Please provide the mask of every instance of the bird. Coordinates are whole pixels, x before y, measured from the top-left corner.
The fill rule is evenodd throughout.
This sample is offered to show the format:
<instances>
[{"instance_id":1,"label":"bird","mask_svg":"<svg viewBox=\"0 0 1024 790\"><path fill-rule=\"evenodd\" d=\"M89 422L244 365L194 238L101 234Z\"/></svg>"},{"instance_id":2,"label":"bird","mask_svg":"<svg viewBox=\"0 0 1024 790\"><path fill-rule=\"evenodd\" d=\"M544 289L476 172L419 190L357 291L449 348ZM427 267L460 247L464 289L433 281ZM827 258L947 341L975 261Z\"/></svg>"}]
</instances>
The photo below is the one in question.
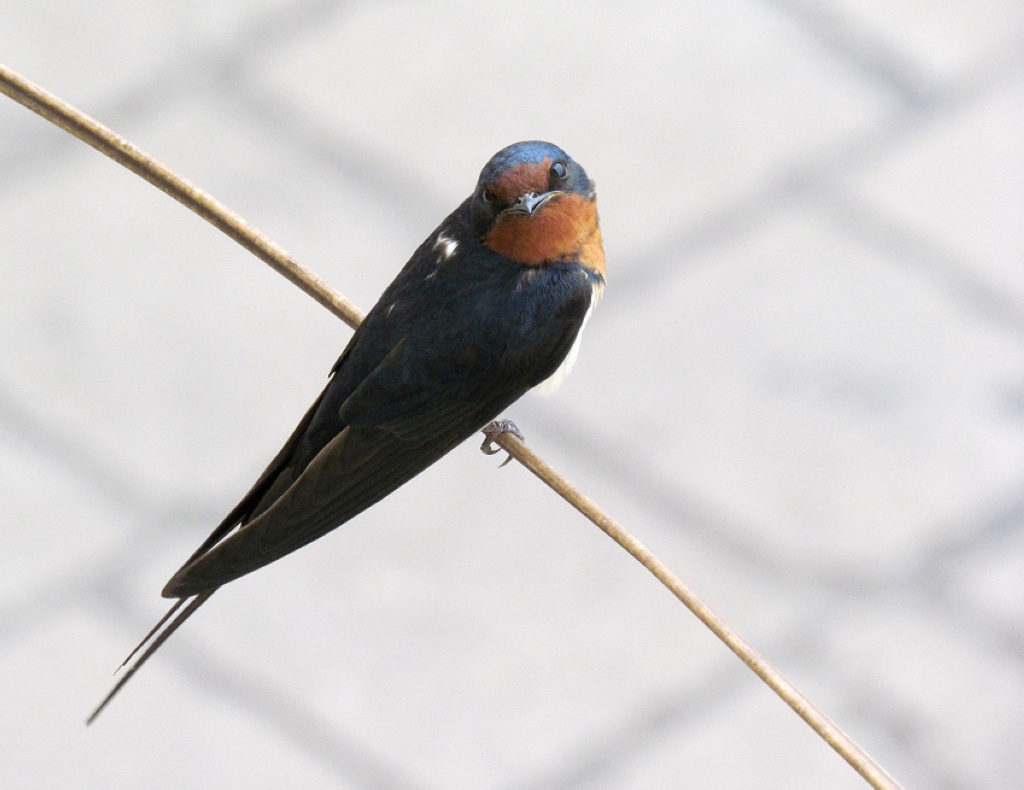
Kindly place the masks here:
<instances>
[{"instance_id":1,"label":"bird","mask_svg":"<svg viewBox=\"0 0 1024 790\"><path fill-rule=\"evenodd\" d=\"M340 526L397 489L489 423L530 389L550 395L567 376L577 358L581 333L605 288L606 266L594 185L583 167L553 143L529 139L503 148L484 165L473 192L425 239L360 324L330 372L327 385L255 484L165 585L161 595L177 600L120 667L128 668L86 722L90 725L136 672L178 627L223 585L279 559Z\"/></svg>"}]
</instances>

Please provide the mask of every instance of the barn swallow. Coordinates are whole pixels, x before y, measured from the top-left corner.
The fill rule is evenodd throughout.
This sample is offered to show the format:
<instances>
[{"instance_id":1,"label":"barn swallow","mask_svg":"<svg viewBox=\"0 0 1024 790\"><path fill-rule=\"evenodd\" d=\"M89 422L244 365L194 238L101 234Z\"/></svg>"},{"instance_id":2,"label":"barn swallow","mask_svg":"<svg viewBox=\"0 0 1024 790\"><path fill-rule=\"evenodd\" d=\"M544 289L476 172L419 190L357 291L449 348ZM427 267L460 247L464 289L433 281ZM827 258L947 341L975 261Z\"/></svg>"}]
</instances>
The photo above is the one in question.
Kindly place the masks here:
<instances>
[{"instance_id":1,"label":"barn swallow","mask_svg":"<svg viewBox=\"0 0 1024 790\"><path fill-rule=\"evenodd\" d=\"M328 384L254 486L167 583L161 595L178 600L121 667L148 644L88 720L90 724L144 662L221 586L280 558L331 531L394 491L491 421L528 390L554 391L576 360L581 332L605 285L605 263L594 185L582 167L560 148L547 142L525 141L500 150L483 168L474 192L427 237L363 321L331 371Z\"/></svg>"}]
</instances>

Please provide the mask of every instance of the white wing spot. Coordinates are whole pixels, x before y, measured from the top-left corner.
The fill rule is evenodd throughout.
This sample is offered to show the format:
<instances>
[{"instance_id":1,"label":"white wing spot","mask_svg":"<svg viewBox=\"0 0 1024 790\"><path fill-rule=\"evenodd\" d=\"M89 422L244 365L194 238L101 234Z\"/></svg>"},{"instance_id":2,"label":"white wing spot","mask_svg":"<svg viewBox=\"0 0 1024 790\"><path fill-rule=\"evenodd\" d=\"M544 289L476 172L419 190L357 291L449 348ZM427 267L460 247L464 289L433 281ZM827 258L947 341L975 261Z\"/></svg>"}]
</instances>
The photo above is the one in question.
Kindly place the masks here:
<instances>
[{"instance_id":1,"label":"white wing spot","mask_svg":"<svg viewBox=\"0 0 1024 790\"><path fill-rule=\"evenodd\" d=\"M438 262L440 263L452 257L455 253L458 247L458 242L454 239L448 236L443 231L439 233L433 247L440 250L440 257Z\"/></svg>"}]
</instances>

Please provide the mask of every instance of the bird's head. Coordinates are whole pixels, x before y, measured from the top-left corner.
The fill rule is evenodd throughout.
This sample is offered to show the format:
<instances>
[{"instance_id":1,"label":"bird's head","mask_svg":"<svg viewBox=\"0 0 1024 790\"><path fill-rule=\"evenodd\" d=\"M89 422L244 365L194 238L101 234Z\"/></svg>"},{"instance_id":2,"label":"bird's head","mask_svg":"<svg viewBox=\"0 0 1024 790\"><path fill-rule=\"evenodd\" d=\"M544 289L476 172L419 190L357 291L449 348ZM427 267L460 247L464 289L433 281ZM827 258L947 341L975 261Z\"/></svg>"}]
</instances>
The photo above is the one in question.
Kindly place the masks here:
<instances>
[{"instance_id":1,"label":"bird's head","mask_svg":"<svg viewBox=\"0 0 1024 790\"><path fill-rule=\"evenodd\" d=\"M482 242L492 250L524 265L535 266L558 261L577 261L603 276L605 272L605 261L598 220L595 187L582 167L556 145L539 141L525 141L508 146L494 155L484 168L471 201L474 226Z\"/></svg>"}]
</instances>

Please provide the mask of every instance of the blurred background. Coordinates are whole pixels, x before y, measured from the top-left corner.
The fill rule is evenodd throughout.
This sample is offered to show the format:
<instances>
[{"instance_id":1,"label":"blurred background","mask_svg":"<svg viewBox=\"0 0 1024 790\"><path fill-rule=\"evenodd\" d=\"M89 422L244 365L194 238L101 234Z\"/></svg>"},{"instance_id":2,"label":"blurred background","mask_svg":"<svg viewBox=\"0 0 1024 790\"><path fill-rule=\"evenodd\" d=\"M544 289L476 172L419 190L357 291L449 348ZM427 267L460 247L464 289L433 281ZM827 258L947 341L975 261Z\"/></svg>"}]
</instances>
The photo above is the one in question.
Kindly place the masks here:
<instances>
[{"instance_id":1,"label":"blurred background","mask_svg":"<svg viewBox=\"0 0 1024 790\"><path fill-rule=\"evenodd\" d=\"M0 61L83 109L234 208L366 310L423 238L469 193L485 160L509 142L540 137L564 146L597 181L610 281L572 377L553 401L529 396L510 410L531 445L619 519L909 788L1005 788L1024 785L1024 34L1024 4L1007 0L749 0L609 3L343 2L336 0L99 1L6 0L0 7ZM320 390L351 331L301 292L159 191L4 97L0 111L0 777L3 787L474 788L861 788L865 783L624 552L516 464L501 469L471 441L384 502L314 545L225 588L153 659L91 730L82 725L122 658L165 610L160 587L254 481Z\"/></svg>"}]
</instances>

